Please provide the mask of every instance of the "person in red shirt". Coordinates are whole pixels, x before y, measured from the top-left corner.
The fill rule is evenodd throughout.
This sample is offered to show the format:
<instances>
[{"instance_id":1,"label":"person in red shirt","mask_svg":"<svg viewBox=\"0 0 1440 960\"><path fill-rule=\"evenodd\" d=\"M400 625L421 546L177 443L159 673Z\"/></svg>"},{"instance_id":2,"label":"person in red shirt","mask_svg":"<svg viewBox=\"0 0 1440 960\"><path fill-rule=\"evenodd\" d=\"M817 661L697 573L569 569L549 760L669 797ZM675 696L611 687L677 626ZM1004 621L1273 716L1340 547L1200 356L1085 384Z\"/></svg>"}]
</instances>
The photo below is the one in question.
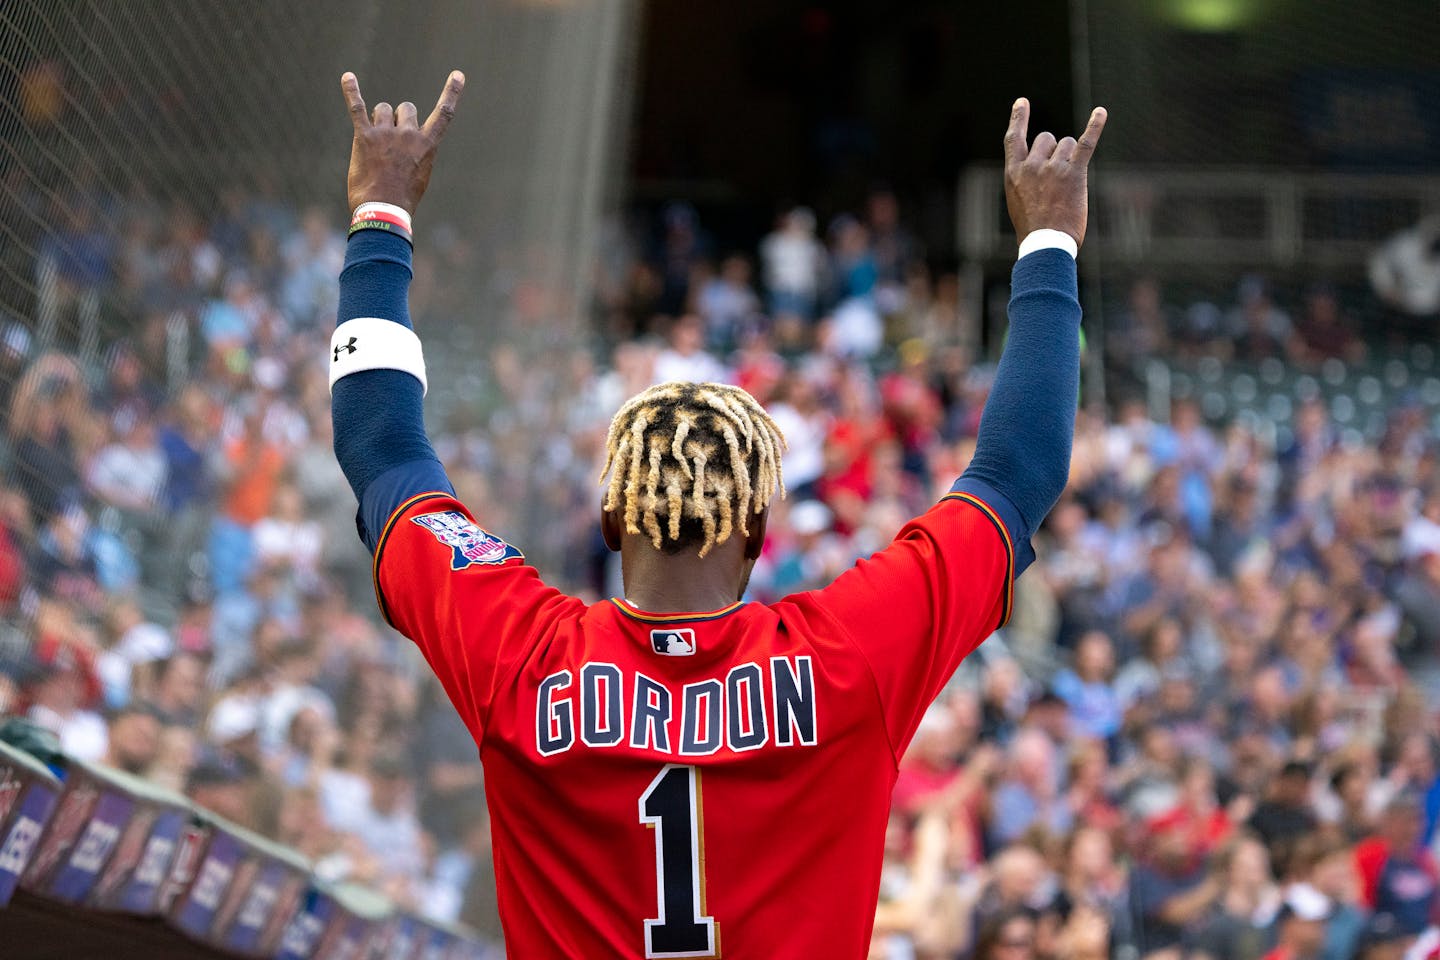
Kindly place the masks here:
<instances>
[{"instance_id":1,"label":"person in red shirt","mask_svg":"<svg viewBox=\"0 0 1440 960\"><path fill-rule=\"evenodd\" d=\"M515 546L481 526L458 499L425 436L420 410L426 372L407 309L412 216L465 80L456 72L423 126L413 104L365 106L352 73L341 80L355 126L348 186L354 214L330 356L336 454L360 502L359 529L373 552L377 595L383 616L420 647L480 749L493 832L498 895L508 954L526 958L859 958L870 943L890 800L898 762L927 708L963 658L1009 616L1014 576L1034 557L1027 541L1066 483L1078 381L1079 310L1074 261L1086 224L1086 167L1106 118L1098 109L1081 139L1027 136L1028 101L1016 100L1007 137L1007 195L1022 247L1013 278L1012 329L971 465L948 495L903 528L891 544L824 587L766 605L743 600L750 571L761 551L771 497L784 491L779 469L783 440L767 413L743 390L718 384L664 383L627 401L610 426L601 522L606 543L620 553L625 595L589 605L548 586Z\"/></svg>"},{"instance_id":2,"label":"person in red shirt","mask_svg":"<svg viewBox=\"0 0 1440 960\"><path fill-rule=\"evenodd\" d=\"M1386 807L1377 834L1358 843L1354 852L1356 870L1360 879L1362 903L1375 914L1392 916L1397 929L1408 936L1417 935L1429 925L1440 925L1440 865L1422 840L1423 800L1415 791L1403 790Z\"/></svg>"},{"instance_id":3,"label":"person in red shirt","mask_svg":"<svg viewBox=\"0 0 1440 960\"><path fill-rule=\"evenodd\" d=\"M1218 802L1213 767L1202 758L1190 758L1183 764L1180 782L1180 795L1175 806L1151 819L1147 829L1153 834L1173 829L1186 838L1191 864L1198 864L1208 857L1230 837L1234 826L1227 812Z\"/></svg>"}]
</instances>

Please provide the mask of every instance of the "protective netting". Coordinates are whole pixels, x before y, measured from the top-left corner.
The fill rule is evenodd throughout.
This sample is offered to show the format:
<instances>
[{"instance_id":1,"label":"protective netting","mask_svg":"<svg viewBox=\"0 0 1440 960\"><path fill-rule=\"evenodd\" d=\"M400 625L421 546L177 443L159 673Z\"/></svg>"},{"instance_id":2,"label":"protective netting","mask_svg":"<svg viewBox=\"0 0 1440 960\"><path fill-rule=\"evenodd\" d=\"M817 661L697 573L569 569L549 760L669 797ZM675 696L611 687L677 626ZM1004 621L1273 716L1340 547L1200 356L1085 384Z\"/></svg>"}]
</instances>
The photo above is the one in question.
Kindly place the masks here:
<instances>
[{"instance_id":1,"label":"protective netting","mask_svg":"<svg viewBox=\"0 0 1440 960\"><path fill-rule=\"evenodd\" d=\"M426 109L450 65L463 66L471 77L461 122L453 129L420 222L428 231L421 253L418 308L435 316L427 336L456 341L433 350L442 387L431 410L442 417L485 394L477 379L499 342L530 352L580 332L602 206L610 202L624 108L620 71L632 32L629 4L507 2L428 4L419 23L409 6L376 2L196 6L159 0L137 4L25 2L0 10L0 170L0 305L8 349L0 379L13 391L27 369L49 371L16 395L12 429L20 434L42 380L52 394L64 379L81 381L92 402L111 374L109 352L134 353L141 379L168 397L213 365L232 371L240 395L259 378L282 378L287 391L312 372L287 355L280 370L263 361L328 323L341 220L346 121L335 87L341 69L357 70L369 100L413 98ZM279 313L261 347L242 329L236 349L214 355L236 313L264 315L271 307ZM78 476L46 493L38 472L23 465L25 496L54 501ZM512 456L523 465L539 446L533 435Z\"/></svg>"},{"instance_id":2,"label":"protective netting","mask_svg":"<svg viewBox=\"0 0 1440 960\"><path fill-rule=\"evenodd\" d=\"M248 779L256 793L230 815L319 859L341 857L340 871L415 899L423 849L450 850L482 819L473 746L404 646L375 625L367 557L354 532L354 500L333 459L324 361L344 246L344 176L350 133L337 78L353 69L369 102L412 100L427 114L449 69L466 70L468 89L418 218L414 313L430 358L430 404L458 483L482 510L487 486L537 490L534 501L490 521L543 565L555 565L569 543L545 535L545 478L590 461L546 445L552 424L574 414L565 371L588 355L583 337L594 260L622 149L634 4L628 1L447 0L421 5L375 0L198 4L184 0L20 0L0 5L0 396L7 412L0 439L0 711L55 717L64 748L185 789L208 763L210 779ZM277 755L333 750L314 770L344 768L360 778L386 763L410 775L433 848L414 838L387 856L353 838L371 834L344 792L275 772ZM112 734L131 704L160 722L162 749L129 757ZM322 692L273 714L255 709L279 684ZM466 771L444 789L427 787L431 763ZM491 424L486 443L466 446L467 424ZM449 917L463 913L453 890L435 900ZM502 401L517 412L493 425L491 413ZM287 826L282 811L311 811Z\"/></svg>"},{"instance_id":3,"label":"protective netting","mask_svg":"<svg viewBox=\"0 0 1440 960\"><path fill-rule=\"evenodd\" d=\"M1074 5L1076 109L1103 102L1113 117L1097 167L1096 194L1087 260L1089 332L1106 346L1110 401L1148 398L1157 416L1174 396L1197 400L1215 421L1243 415L1264 429L1284 432L1296 405L1321 397L1353 438L1378 435L1390 407L1403 398L1435 410L1440 393L1428 342L1440 301L1440 266L1432 254L1440 203L1440 128L1432 108L1440 89L1433 51L1440 42L1440 22L1433 3L1405 0L1379 8L1350 0L1231 2L1227 0L1082 0ZM1164 366L1179 366L1173 378L1155 378Z\"/></svg>"},{"instance_id":4,"label":"protective netting","mask_svg":"<svg viewBox=\"0 0 1440 960\"><path fill-rule=\"evenodd\" d=\"M1283 0L1167 0L1148 4L1131 0L1083 0L1074 7L1085 33L1079 74L1077 101L1090 93L1102 97L1119 121L1106 134L1106 159L1113 163L1155 162L1186 166L1224 164L1302 168L1434 169L1440 154L1440 127L1428 106L1440 90L1434 51L1440 40L1440 18L1427 0L1398 0L1381 8L1356 0L1316 0L1302 4Z\"/></svg>"}]
</instances>

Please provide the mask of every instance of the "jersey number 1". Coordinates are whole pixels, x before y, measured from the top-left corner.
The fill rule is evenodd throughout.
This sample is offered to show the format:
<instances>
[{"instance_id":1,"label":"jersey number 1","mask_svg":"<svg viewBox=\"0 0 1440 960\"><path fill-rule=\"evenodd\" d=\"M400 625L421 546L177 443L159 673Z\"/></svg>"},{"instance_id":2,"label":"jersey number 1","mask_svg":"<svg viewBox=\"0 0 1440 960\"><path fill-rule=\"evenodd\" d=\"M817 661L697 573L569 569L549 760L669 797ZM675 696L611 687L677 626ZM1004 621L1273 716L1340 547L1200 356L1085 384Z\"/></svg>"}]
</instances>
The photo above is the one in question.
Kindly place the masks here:
<instances>
[{"instance_id":1,"label":"jersey number 1","mask_svg":"<svg viewBox=\"0 0 1440 960\"><path fill-rule=\"evenodd\" d=\"M658 918L644 920L646 958L713 957L716 952L717 925L713 917L704 916L704 874L699 770L692 766L668 763L651 782L639 799L639 820L655 830L658 907Z\"/></svg>"}]
</instances>

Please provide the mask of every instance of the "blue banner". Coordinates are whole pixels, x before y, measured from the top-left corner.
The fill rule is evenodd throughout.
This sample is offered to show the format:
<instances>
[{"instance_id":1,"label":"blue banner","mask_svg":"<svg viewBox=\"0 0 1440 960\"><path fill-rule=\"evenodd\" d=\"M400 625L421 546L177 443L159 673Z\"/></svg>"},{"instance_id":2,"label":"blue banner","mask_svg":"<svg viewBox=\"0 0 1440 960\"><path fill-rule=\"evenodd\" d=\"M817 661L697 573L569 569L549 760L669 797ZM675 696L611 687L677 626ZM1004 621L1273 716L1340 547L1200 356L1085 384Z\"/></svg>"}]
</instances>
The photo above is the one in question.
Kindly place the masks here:
<instances>
[{"instance_id":1,"label":"blue banner","mask_svg":"<svg viewBox=\"0 0 1440 960\"><path fill-rule=\"evenodd\" d=\"M20 794L21 798L14 806L0 849L0 906L8 904L21 877L35 852L46 825L55 809L58 790L47 784L33 783Z\"/></svg>"}]
</instances>

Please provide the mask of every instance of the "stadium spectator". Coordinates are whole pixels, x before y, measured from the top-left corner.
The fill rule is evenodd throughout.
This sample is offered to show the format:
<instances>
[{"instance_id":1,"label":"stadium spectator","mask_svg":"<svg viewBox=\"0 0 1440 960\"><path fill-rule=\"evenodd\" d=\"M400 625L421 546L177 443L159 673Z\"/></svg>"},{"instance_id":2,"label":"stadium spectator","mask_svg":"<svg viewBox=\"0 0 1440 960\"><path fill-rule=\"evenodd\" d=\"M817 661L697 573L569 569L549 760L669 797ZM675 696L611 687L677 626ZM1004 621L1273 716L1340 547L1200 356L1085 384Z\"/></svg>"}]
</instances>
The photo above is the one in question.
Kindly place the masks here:
<instances>
[{"instance_id":1,"label":"stadium spectator","mask_svg":"<svg viewBox=\"0 0 1440 960\"><path fill-rule=\"evenodd\" d=\"M109 718L107 747L102 763L135 775L144 775L154 762L158 754L161 723L156 714L148 708L136 706L123 708Z\"/></svg>"},{"instance_id":2,"label":"stadium spectator","mask_svg":"<svg viewBox=\"0 0 1440 960\"><path fill-rule=\"evenodd\" d=\"M1060 670L1053 682L1054 691L1069 709L1073 730L1080 736L1109 742L1120 732L1122 717L1121 701L1110 680L1116 667L1113 645L1104 632L1092 631L1081 638L1075 650L1075 668Z\"/></svg>"},{"instance_id":3,"label":"stadium spectator","mask_svg":"<svg viewBox=\"0 0 1440 960\"><path fill-rule=\"evenodd\" d=\"M103 717L89 706L87 687L82 668L69 657L64 655L40 667L41 675L30 687L29 718L42 727L53 732L59 737L61 748L69 755L83 760L98 761L107 753L109 742L109 729Z\"/></svg>"},{"instance_id":4,"label":"stadium spectator","mask_svg":"<svg viewBox=\"0 0 1440 960\"><path fill-rule=\"evenodd\" d=\"M1018 731L1009 746L1007 771L995 788L991 798L990 832L996 847L1017 840L1036 827L1050 835L1064 835L1073 824L1073 814L1060 790L1055 749L1050 739L1037 729L1025 727Z\"/></svg>"},{"instance_id":5,"label":"stadium spectator","mask_svg":"<svg viewBox=\"0 0 1440 960\"><path fill-rule=\"evenodd\" d=\"M1331 908L1325 927L1324 942L1319 955L1325 960L1341 960L1356 956L1368 916L1361 904L1358 878L1353 868L1353 850L1347 842L1322 834L1309 838L1298 845L1292 859L1291 876L1297 885L1308 885L1329 899Z\"/></svg>"},{"instance_id":6,"label":"stadium spectator","mask_svg":"<svg viewBox=\"0 0 1440 960\"><path fill-rule=\"evenodd\" d=\"M1310 808L1310 785L1311 769L1308 764L1293 760L1286 763L1275 778L1268 797L1259 802L1246 824L1267 846L1280 869L1285 870L1294 844L1300 837L1312 834L1316 826L1316 818Z\"/></svg>"},{"instance_id":7,"label":"stadium spectator","mask_svg":"<svg viewBox=\"0 0 1440 960\"><path fill-rule=\"evenodd\" d=\"M1436 921L1436 677L1440 675L1440 503L1431 399L1390 391L1381 344L1354 345L1349 322L1366 308L1339 286L1293 292L1246 283L1236 332L1261 350L1309 368L1319 392L1307 396L1288 368L1264 392L1291 391L1290 411L1235 406L1216 413L1203 380L1154 418L1140 401L1079 414L1070 490L1035 539L1039 562L1017 586L1015 619L961 669L903 758L886 858L885 915L874 956L898 958L1378 956L1407 948ZM210 222L188 211L162 211L117 250L116 301L132 304L138 327L88 360L31 345L33 317L0 332L0 386L10 394L0 506L0 710L36 717L75 755L143 774L300 849L337 878L369 878L419 906L496 931L482 784L472 742L405 646L379 623L353 510L331 454L323 359L306 346L328 324L339 235L324 217L268 214L251 225L226 207ZM804 211L751 253L767 296L759 301L739 255L705 278L699 216L674 234L673 258L628 270L630 299L610 305L638 330L655 329L663 283L684 291L673 345L647 337L538 357L498 347L449 398L431 382L438 445L468 499L560 582L597 599L616 582L588 536L605 418L625 398L664 375L733 376L764 397L791 444L783 464L792 499L776 504L750 595L767 600L825 583L937 495L967 460L991 374L957 277L929 270L882 194L836 236L835 272ZM1112 366L1170 349L1197 359L1220 356L1218 311L1172 302L1162 282L1128 289L1127 337L1106 341ZM435 275L475 260L440 237L417 250L417 320L439 330L465 318L466 297ZM830 282L870 290L874 356L862 361L823 317ZM1332 359L1375 373L1377 424L1342 418L1323 364ZM485 293L541 320L559 299L500 280ZM525 487L536 495L506 513L487 491ZM166 356L170 332L198 354Z\"/></svg>"},{"instance_id":8,"label":"stadium spectator","mask_svg":"<svg viewBox=\"0 0 1440 960\"><path fill-rule=\"evenodd\" d=\"M1037 923L1031 912L1022 908L1011 908L993 917L982 930L977 941L974 955L977 960L1032 960L1037 957Z\"/></svg>"},{"instance_id":9,"label":"stadium spectator","mask_svg":"<svg viewBox=\"0 0 1440 960\"><path fill-rule=\"evenodd\" d=\"M1249 358L1284 357L1292 332L1290 317L1274 303L1267 281L1263 277L1252 275L1242 279L1238 291L1239 303L1229 318L1230 333L1234 340L1235 356Z\"/></svg>"},{"instance_id":10,"label":"stadium spectator","mask_svg":"<svg viewBox=\"0 0 1440 960\"><path fill-rule=\"evenodd\" d=\"M147 530L165 484L167 465L163 450L158 445L153 422L147 414L133 406L122 406L112 419L113 440L98 450L91 460L86 471L87 485L100 504L117 510L129 525Z\"/></svg>"},{"instance_id":11,"label":"stadium spectator","mask_svg":"<svg viewBox=\"0 0 1440 960\"><path fill-rule=\"evenodd\" d=\"M198 727L205 693L204 682L206 667L202 657L194 651L178 651L159 664L154 691L149 703L167 725Z\"/></svg>"},{"instance_id":12,"label":"stadium spectator","mask_svg":"<svg viewBox=\"0 0 1440 960\"><path fill-rule=\"evenodd\" d=\"M249 829L262 830L256 805L258 783L257 772L251 763L233 754L214 752L206 754L190 771L185 786L186 795L198 805Z\"/></svg>"},{"instance_id":13,"label":"stadium spectator","mask_svg":"<svg viewBox=\"0 0 1440 960\"><path fill-rule=\"evenodd\" d=\"M1303 312L1295 326L1295 343L1291 351L1292 360L1314 367L1328 358L1339 358L1348 363L1362 362L1366 354L1365 345L1356 333L1350 320L1344 313L1334 288L1324 285L1314 285L1306 292Z\"/></svg>"},{"instance_id":14,"label":"stadium spectator","mask_svg":"<svg viewBox=\"0 0 1440 960\"><path fill-rule=\"evenodd\" d=\"M760 255L764 270L764 281L769 297L768 303L772 316L779 318L790 316L807 321L813 318L817 308L824 268L824 249L816 237L814 213L805 208L794 208L779 219L776 229L764 238L760 245Z\"/></svg>"},{"instance_id":15,"label":"stadium spectator","mask_svg":"<svg viewBox=\"0 0 1440 960\"><path fill-rule=\"evenodd\" d=\"M732 254L722 260L718 272L704 283L696 296L696 308L704 322L707 346L713 351L723 356L735 349L757 330L762 317L761 302L752 285L752 270L750 260L742 254Z\"/></svg>"},{"instance_id":16,"label":"stadium spectator","mask_svg":"<svg viewBox=\"0 0 1440 960\"><path fill-rule=\"evenodd\" d=\"M729 382L729 371L711 354L705 350L706 332L701 318L693 314L686 314L677 318L670 326L667 346L654 359L653 382L660 383L676 380L700 382Z\"/></svg>"},{"instance_id":17,"label":"stadium spectator","mask_svg":"<svg viewBox=\"0 0 1440 960\"><path fill-rule=\"evenodd\" d=\"M1313 960L1321 956L1325 943L1326 926L1331 914L1332 905L1326 896L1308 885L1296 885L1287 895L1278 920L1279 942L1275 948L1264 955L1263 960Z\"/></svg>"},{"instance_id":18,"label":"stadium spectator","mask_svg":"<svg viewBox=\"0 0 1440 960\"><path fill-rule=\"evenodd\" d=\"M866 199L865 224L869 231L871 256L875 266L877 284L883 289L890 289L892 297L905 285L913 268L922 258L921 242L901 223L901 205L893 191L882 187L872 191Z\"/></svg>"},{"instance_id":19,"label":"stadium spectator","mask_svg":"<svg viewBox=\"0 0 1440 960\"><path fill-rule=\"evenodd\" d=\"M1271 930L1282 905L1280 888L1276 883L1265 845L1253 837L1242 835L1235 838L1217 857L1214 869L1219 875L1222 892L1210 905L1207 913L1196 922L1197 929L1190 942L1190 957L1238 960L1258 960L1267 953Z\"/></svg>"},{"instance_id":20,"label":"stadium spectator","mask_svg":"<svg viewBox=\"0 0 1440 960\"><path fill-rule=\"evenodd\" d=\"M1396 930L1404 936L1417 936L1428 926L1440 922L1440 870L1432 853L1422 845L1423 809L1421 797L1413 791L1401 791L1388 803L1376 834L1355 847L1355 864L1360 877L1362 902L1377 916L1390 917Z\"/></svg>"}]
</instances>

